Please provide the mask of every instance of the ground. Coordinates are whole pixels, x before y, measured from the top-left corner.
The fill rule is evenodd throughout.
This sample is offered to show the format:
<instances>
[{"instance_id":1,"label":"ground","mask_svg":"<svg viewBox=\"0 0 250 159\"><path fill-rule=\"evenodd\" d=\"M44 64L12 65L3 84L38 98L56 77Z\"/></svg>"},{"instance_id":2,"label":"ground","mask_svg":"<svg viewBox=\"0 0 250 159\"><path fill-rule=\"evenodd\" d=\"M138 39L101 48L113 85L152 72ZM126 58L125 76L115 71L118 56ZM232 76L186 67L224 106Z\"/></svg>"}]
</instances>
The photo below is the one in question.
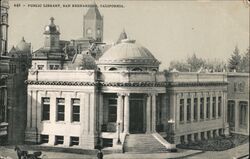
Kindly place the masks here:
<instances>
[{"instance_id":1,"label":"ground","mask_svg":"<svg viewBox=\"0 0 250 159\"><path fill-rule=\"evenodd\" d=\"M224 136L218 136L218 137L207 140L202 140L194 142L191 142L187 144L183 144L177 145L178 148L189 149L197 150L210 151L222 151L236 147L249 142L249 136L245 135L236 134L232 134L232 135L226 137Z\"/></svg>"},{"instance_id":2,"label":"ground","mask_svg":"<svg viewBox=\"0 0 250 159\"><path fill-rule=\"evenodd\" d=\"M249 143L248 143L241 145L234 148L223 151L210 151L190 150L181 149L176 153L165 153L145 154L126 154L128 153L122 154L104 154L104 159L135 159L139 158L148 159L162 159L175 158L182 159L180 158L197 159L230 159L237 158L242 156L249 155ZM70 159L97 159L96 155L86 155L69 153L59 152L45 152L44 150L43 154L45 154L47 159L48 158L54 159L58 158L63 159L63 158ZM16 153L13 148L1 146L0 149L0 159L1 159L1 156L7 156L12 159L17 159Z\"/></svg>"}]
</instances>

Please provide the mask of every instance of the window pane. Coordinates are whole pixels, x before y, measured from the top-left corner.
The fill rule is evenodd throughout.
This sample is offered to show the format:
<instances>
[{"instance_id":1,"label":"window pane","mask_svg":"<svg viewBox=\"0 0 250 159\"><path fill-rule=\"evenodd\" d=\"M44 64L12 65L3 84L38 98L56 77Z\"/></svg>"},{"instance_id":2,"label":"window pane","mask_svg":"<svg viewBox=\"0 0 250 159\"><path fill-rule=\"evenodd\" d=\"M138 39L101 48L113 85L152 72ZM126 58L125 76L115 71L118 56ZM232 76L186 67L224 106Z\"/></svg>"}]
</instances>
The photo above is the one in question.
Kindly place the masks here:
<instances>
[{"instance_id":1,"label":"window pane","mask_svg":"<svg viewBox=\"0 0 250 159\"><path fill-rule=\"evenodd\" d=\"M200 118L203 119L204 119L204 98L200 98Z\"/></svg>"},{"instance_id":2,"label":"window pane","mask_svg":"<svg viewBox=\"0 0 250 159\"><path fill-rule=\"evenodd\" d=\"M184 99L180 99L180 121L183 121L184 119Z\"/></svg>"},{"instance_id":3,"label":"window pane","mask_svg":"<svg viewBox=\"0 0 250 159\"><path fill-rule=\"evenodd\" d=\"M206 114L206 118L209 118L210 116L210 97L207 97L207 103L206 107L207 105Z\"/></svg>"},{"instance_id":4,"label":"window pane","mask_svg":"<svg viewBox=\"0 0 250 159\"><path fill-rule=\"evenodd\" d=\"M191 98L187 99L187 121L190 121L191 119L191 99L189 99Z\"/></svg>"}]
</instances>

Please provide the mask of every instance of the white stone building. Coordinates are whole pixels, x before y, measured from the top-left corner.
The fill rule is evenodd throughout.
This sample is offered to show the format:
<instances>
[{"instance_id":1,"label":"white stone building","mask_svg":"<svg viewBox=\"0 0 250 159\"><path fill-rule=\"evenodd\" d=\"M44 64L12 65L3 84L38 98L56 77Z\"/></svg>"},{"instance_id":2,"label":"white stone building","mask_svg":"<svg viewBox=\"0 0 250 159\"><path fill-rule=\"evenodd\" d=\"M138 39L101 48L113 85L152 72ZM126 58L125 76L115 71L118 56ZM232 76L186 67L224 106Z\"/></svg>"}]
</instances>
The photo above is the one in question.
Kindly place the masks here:
<instances>
[{"instance_id":1,"label":"white stone building","mask_svg":"<svg viewBox=\"0 0 250 159\"><path fill-rule=\"evenodd\" d=\"M27 123L25 141L50 146L76 147L83 149L93 149L100 145L121 151L122 150L128 151L137 149L145 151L145 146L151 145L150 151L162 151L175 148L176 144L209 138L223 134L228 131L228 126L226 117L227 89L227 76L223 73L188 73L159 71L159 67L160 63L149 50L139 44L134 40L127 39L127 35L123 31L117 43L110 48L99 58L94 61L96 65L95 69L90 69L80 70L79 67L74 67L70 70L67 68L73 63L62 55L57 59L41 58L33 57L33 67L30 71L27 82L28 86L27 109ZM59 31L52 21L50 25L45 32L51 35L55 33L58 37L55 41L51 41L54 45L59 43ZM46 54L46 58L54 55L52 50L57 50L48 46ZM95 28L96 33L93 38L98 35L97 43L101 41L103 36L99 37L98 30L103 31L99 28ZM57 69L51 69L49 62L53 62L58 65ZM79 61L74 59L78 57L83 53L76 52L72 61ZM96 18L102 28L102 19ZM92 12L99 12L96 7Z\"/></svg>"}]
</instances>

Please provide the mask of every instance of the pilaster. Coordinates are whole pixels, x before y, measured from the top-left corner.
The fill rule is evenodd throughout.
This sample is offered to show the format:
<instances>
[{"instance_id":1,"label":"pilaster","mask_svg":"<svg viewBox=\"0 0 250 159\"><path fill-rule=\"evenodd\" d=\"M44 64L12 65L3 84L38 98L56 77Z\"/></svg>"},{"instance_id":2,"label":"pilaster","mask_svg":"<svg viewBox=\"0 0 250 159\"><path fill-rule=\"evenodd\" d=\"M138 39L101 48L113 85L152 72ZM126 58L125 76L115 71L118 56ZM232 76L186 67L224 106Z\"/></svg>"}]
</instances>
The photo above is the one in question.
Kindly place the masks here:
<instances>
[{"instance_id":1,"label":"pilaster","mask_svg":"<svg viewBox=\"0 0 250 159\"><path fill-rule=\"evenodd\" d=\"M151 132L151 94L148 94L147 99L147 104L146 108L147 106L146 110L147 109L146 113L147 119L146 120L147 124L146 128L146 132L149 133Z\"/></svg>"},{"instance_id":2,"label":"pilaster","mask_svg":"<svg viewBox=\"0 0 250 159\"><path fill-rule=\"evenodd\" d=\"M124 133L127 133L128 135L129 131L129 94L127 94L129 93L125 94L124 101L124 114L125 112L124 117Z\"/></svg>"}]
</instances>

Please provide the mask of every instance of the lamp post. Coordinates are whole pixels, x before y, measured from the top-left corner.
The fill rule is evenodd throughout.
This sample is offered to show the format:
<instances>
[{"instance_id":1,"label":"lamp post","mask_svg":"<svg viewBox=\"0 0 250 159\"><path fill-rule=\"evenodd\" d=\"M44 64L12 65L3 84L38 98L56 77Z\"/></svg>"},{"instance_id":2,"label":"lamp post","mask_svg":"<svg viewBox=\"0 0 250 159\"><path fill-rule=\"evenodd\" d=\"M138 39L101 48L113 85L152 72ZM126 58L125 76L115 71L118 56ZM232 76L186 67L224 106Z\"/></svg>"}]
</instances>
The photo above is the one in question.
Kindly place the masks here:
<instances>
[{"instance_id":1,"label":"lamp post","mask_svg":"<svg viewBox=\"0 0 250 159\"><path fill-rule=\"evenodd\" d=\"M118 129L118 137L117 144L121 145L119 144L121 144L120 137L120 122L117 123Z\"/></svg>"}]
</instances>

